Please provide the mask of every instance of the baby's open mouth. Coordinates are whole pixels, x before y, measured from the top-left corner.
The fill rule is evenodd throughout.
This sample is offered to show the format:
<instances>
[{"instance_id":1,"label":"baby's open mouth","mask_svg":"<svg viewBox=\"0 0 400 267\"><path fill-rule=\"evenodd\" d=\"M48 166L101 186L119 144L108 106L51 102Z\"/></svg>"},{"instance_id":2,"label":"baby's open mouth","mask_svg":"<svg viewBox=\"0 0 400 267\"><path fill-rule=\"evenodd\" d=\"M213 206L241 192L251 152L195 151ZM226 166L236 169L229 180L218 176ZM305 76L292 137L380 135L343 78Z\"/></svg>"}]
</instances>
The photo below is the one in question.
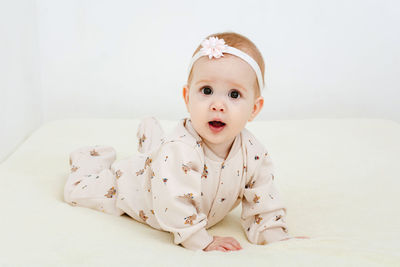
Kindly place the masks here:
<instances>
[{"instance_id":1,"label":"baby's open mouth","mask_svg":"<svg viewBox=\"0 0 400 267\"><path fill-rule=\"evenodd\" d=\"M220 121L210 121L208 122L210 130L215 134L219 133L221 131L225 128L226 124L224 122Z\"/></svg>"},{"instance_id":2,"label":"baby's open mouth","mask_svg":"<svg viewBox=\"0 0 400 267\"><path fill-rule=\"evenodd\" d=\"M210 126L216 127L219 128L217 127L221 127L225 126L225 123L220 121L212 121L208 122Z\"/></svg>"}]
</instances>

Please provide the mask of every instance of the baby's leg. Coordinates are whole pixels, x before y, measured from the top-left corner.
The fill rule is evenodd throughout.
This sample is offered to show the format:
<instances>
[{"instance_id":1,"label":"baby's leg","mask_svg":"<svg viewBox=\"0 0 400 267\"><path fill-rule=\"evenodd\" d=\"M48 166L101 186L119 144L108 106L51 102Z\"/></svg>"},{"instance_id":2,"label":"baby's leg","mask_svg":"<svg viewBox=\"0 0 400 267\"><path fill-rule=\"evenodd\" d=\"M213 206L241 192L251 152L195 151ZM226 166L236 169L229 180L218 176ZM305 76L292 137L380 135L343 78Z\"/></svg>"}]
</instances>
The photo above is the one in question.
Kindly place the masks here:
<instances>
[{"instance_id":1,"label":"baby's leg","mask_svg":"<svg viewBox=\"0 0 400 267\"><path fill-rule=\"evenodd\" d=\"M160 146L163 138L164 137L164 133L158 121L153 117L148 117L143 119L139 125L137 133L138 143L139 141L138 148L139 153L147 153L152 151Z\"/></svg>"},{"instance_id":2,"label":"baby's leg","mask_svg":"<svg viewBox=\"0 0 400 267\"><path fill-rule=\"evenodd\" d=\"M116 207L117 187L115 176L113 174L110 169L111 164L115 161L116 153L112 147L102 146L89 146L87 147L82 147L72 152L70 156L71 173L69 176L64 189L64 200L70 204L90 208L118 216L124 213L123 211Z\"/></svg>"}]
</instances>

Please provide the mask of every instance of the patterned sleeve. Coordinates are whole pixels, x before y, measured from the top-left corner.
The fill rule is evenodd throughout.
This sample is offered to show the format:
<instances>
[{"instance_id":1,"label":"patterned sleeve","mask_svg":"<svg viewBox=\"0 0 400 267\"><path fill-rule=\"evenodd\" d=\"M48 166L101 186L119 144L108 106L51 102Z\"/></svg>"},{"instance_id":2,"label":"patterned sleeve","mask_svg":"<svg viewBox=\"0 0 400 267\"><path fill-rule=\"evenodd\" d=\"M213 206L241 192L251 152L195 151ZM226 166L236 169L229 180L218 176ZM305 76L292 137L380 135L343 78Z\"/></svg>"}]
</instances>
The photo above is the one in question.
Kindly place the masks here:
<instances>
[{"instance_id":1,"label":"patterned sleeve","mask_svg":"<svg viewBox=\"0 0 400 267\"><path fill-rule=\"evenodd\" d=\"M173 233L174 237L174 242L192 250L204 249L214 238L204 229L207 223L207 217L205 213L200 212L201 194L201 173L199 172L201 164L200 159L193 147L180 142L171 142L163 145L158 152L152 165L154 173L154 176L151 180L153 199L153 208L157 219L162 229Z\"/></svg>"},{"instance_id":2,"label":"patterned sleeve","mask_svg":"<svg viewBox=\"0 0 400 267\"><path fill-rule=\"evenodd\" d=\"M250 181L245 187L242 203L242 210L241 223L250 242L252 243L261 245L278 241L289 237L287 233L287 228L285 220L286 216L286 209L282 204L278 192L274 183L273 164L266 150L260 158L261 162L259 167L255 171L254 175Z\"/></svg>"}]
</instances>

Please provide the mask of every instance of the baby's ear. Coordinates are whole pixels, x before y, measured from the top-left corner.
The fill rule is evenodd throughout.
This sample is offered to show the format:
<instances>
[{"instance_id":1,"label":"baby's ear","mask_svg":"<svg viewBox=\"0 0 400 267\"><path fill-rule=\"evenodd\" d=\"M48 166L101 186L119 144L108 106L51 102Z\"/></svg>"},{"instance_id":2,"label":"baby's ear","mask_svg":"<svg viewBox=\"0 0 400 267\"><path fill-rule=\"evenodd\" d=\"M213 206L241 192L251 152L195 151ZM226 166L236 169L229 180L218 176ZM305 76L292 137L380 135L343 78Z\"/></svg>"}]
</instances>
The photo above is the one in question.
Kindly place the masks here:
<instances>
[{"instance_id":1,"label":"baby's ear","mask_svg":"<svg viewBox=\"0 0 400 267\"><path fill-rule=\"evenodd\" d=\"M256 117L263 107L264 102L264 98L261 96L259 96L254 102L254 104L252 112L250 117L248 121L251 121Z\"/></svg>"},{"instance_id":2,"label":"baby's ear","mask_svg":"<svg viewBox=\"0 0 400 267\"><path fill-rule=\"evenodd\" d=\"M188 104L189 100L189 88L187 84L186 83L183 87L183 91L182 92L183 94L183 98L187 108L188 112L189 112Z\"/></svg>"}]
</instances>

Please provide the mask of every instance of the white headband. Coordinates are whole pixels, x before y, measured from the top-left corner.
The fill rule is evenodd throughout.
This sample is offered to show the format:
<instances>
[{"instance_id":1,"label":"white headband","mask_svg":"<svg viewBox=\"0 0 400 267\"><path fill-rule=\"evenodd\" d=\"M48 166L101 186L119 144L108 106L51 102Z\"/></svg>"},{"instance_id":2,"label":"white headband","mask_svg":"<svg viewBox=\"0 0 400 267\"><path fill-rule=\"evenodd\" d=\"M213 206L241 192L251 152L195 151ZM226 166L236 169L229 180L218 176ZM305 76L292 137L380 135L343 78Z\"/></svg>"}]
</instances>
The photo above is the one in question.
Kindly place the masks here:
<instances>
[{"instance_id":1,"label":"white headband","mask_svg":"<svg viewBox=\"0 0 400 267\"><path fill-rule=\"evenodd\" d=\"M222 53L228 53L236 56L242 59L248 63L256 73L257 79L261 93L264 87L262 76L262 73L256 61L252 57L240 50L230 46L226 45L224 40L217 37L210 37L209 39L205 39L202 43L202 47L199 52L197 52L192 58L188 70L188 74L189 76L191 71L192 67L196 60L203 56L208 56L211 60L213 57L218 58L224 55Z\"/></svg>"}]
</instances>

